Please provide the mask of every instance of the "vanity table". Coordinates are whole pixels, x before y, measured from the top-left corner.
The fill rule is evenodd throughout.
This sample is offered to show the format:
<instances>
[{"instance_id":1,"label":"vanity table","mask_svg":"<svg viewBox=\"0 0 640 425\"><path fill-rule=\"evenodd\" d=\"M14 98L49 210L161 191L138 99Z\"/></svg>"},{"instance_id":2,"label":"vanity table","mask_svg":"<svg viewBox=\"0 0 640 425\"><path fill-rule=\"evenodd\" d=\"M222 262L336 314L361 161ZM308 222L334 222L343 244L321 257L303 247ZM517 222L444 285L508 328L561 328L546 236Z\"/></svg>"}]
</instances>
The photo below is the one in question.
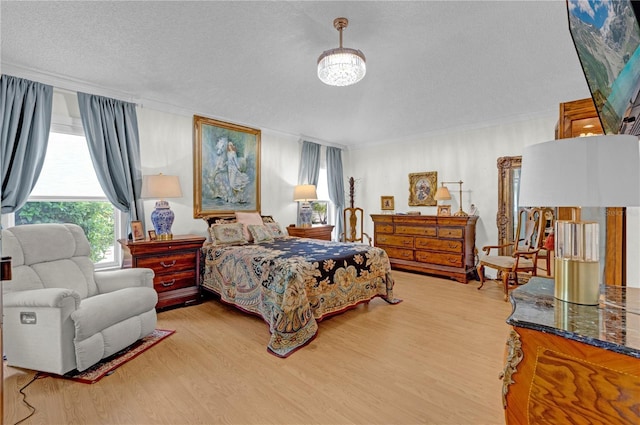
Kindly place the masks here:
<instances>
[{"instance_id":1,"label":"vanity table","mask_svg":"<svg viewBox=\"0 0 640 425\"><path fill-rule=\"evenodd\" d=\"M587 306L563 302L554 298L554 279L534 277L526 284L511 292L512 313L506 322L512 326L507 344L506 365L500 376L503 381L503 402L507 424L543 423L628 424L639 424L640 398L640 288L606 286L599 306Z\"/></svg>"}]
</instances>

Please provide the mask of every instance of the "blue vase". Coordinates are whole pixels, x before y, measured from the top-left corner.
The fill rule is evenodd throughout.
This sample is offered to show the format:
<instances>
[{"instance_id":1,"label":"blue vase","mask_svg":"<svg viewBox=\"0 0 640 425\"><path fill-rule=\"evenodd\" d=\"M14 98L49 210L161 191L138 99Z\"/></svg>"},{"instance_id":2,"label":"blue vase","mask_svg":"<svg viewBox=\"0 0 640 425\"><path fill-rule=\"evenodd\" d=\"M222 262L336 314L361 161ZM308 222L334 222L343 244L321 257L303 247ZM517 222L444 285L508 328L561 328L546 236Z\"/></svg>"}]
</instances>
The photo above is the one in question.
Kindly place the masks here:
<instances>
[{"instance_id":1,"label":"blue vase","mask_svg":"<svg viewBox=\"0 0 640 425\"><path fill-rule=\"evenodd\" d=\"M151 215L151 218L158 240L167 240L172 239L171 229L175 216L171 210L167 201L161 201L156 202L154 210Z\"/></svg>"}]
</instances>

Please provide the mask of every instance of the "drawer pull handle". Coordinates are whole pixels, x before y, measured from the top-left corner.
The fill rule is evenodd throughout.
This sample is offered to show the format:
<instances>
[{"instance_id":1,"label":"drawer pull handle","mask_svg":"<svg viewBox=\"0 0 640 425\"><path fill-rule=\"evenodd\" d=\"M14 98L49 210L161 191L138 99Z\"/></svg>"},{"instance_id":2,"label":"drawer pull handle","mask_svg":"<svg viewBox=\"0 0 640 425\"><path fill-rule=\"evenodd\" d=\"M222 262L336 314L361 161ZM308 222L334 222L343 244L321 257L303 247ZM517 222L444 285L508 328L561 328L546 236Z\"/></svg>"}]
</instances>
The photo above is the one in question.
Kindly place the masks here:
<instances>
[{"instance_id":1,"label":"drawer pull handle","mask_svg":"<svg viewBox=\"0 0 640 425\"><path fill-rule=\"evenodd\" d=\"M175 279L172 279L172 280L168 282L165 282L163 281L159 283L164 287L168 287L171 286L175 284Z\"/></svg>"},{"instance_id":2,"label":"drawer pull handle","mask_svg":"<svg viewBox=\"0 0 640 425\"><path fill-rule=\"evenodd\" d=\"M161 265L166 268L169 268L175 265L176 264L176 260L174 260L170 263L172 264L167 264L163 261L160 262Z\"/></svg>"},{"instance_id":3,"label":"drawer pull handle","mask_svg":"<svg viewBox=\"0 0 640 425\"><path fill-rule=\"evenodd\" d=\"M457 245L452 243L449 243L449 248L457 248Z\"/></svg>"},{"instance_id":4,"label":"drawer pull handle","mask_svg":"<svg viewBox=\"0 0 640 425\"><path fill-rule=\"evenodd\" d=\"M407 258L411 257L411 254L409 253L403 253L403 257Z\"/></svg>"},{"instance_id":5,"label":"drawer pull handle","mask_svg":"<svg viewBox=\"0 0 640 425\"><path fill-rule=\"evenodd\" d=\"M410 240L405 240L404 242L403 240L403 245L411 245L412 243L412 241Z\"/></svg>"},{"instance_id":6,"label":"drawer pull handle","mask_svg":"<svg viewBox=\"0 0 640 425\"><path fill-rule=\"evenodd\" d=\"M457 260L452 258L449 258L448 261L449 262L453 264L453 263L457 263Z\"/></svg>"}]
</instances>

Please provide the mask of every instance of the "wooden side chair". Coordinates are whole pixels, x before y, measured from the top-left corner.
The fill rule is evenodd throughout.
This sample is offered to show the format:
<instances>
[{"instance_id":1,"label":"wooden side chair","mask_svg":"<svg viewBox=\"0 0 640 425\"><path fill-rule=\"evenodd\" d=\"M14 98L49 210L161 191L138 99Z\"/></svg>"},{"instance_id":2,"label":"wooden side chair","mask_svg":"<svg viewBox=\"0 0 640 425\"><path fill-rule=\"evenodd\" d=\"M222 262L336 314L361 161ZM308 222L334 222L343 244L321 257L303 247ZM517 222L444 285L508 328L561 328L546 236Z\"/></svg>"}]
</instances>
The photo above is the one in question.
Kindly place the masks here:
<instances>
[{"instance_id":1,"label":"wooden side chair","mask_svg":"<svg viewBox=\"0 0 640 425\"><path fill-rule=\"evenodd\" d=\"M518 273L529 273L533 276L537 276L537 264L546 222L544 211L540 208L523 208L518 213L518 217L515 240L509 244L484 246L481 250L486 254L480 258L477 269L481 284L478 289L484 285L484 271L485 267L496 269L499 277L501 277L504 290L504 299L508 301L508 292L510 288L518 284ZM511 255L491 255L491 249L498 249L511 247Z\"/></svg>"},{"instance_id":2,"label":"wooden side chair","mask_svg":"<svg viewBox=\"0 0 640 425\"><path fill-rule=\"evenodd\" d=\"M552 276L551 268L551 264L554 257L554 229L555 217L553 209L549 208L543 208L542 213L544 216L542 235L540 239L540 250L538 254L538 260L544 260L545 266L544 268L539 266L538 268L545 271L547 276Z\"/></svg>"},{"instance_id":3,"label":"wooden side chair","mask_svg":"<svg viewBox=\"0 0 640 425\"><path fill-rule=\"evenodd\" d=\"M364 238L367 237L367 242L370 247L372 243L371 238L368 234L363 232L364 224L364 212L362 208L356 207L352 207L350 208L345 208L343 212L344 224L344 231L341 235L339 240L346 242L365 243Z\"/></svg>"}]
</instances>

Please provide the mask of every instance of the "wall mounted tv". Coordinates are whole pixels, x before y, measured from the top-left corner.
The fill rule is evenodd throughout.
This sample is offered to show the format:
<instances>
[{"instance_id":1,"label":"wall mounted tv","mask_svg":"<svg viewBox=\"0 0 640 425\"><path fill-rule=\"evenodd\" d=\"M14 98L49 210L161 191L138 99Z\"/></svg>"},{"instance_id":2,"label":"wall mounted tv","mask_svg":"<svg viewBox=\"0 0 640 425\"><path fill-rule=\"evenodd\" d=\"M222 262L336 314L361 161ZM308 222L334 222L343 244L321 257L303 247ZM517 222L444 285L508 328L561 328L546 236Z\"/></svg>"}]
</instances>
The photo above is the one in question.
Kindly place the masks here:
<instances>
[{"instance_id":1,"label":"wall mounted tv","mask_svg":"<svg viewBox=\"0 0 640 425\"><path fill-rule=\"evenodd\" d=\"M640 135L640 28L630 0L567 0L567 4L570 32L605 134L627 134Z\"/></svg>"}]
</instances>

